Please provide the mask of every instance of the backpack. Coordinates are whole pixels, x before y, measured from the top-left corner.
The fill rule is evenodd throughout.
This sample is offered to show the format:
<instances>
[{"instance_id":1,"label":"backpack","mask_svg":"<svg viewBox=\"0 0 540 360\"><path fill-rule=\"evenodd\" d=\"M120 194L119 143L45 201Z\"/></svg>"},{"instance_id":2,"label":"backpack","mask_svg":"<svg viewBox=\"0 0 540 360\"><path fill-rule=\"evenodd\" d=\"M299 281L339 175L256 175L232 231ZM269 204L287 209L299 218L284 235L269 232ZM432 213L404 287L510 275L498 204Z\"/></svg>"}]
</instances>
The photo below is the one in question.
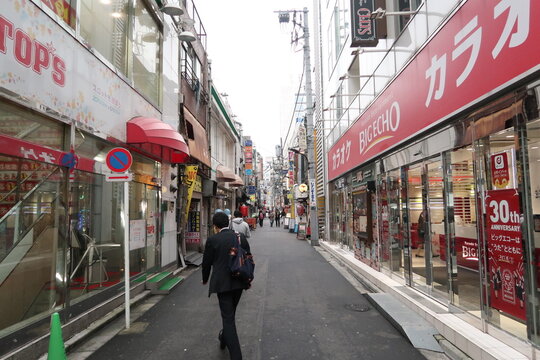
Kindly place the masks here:
<instances>
[{"instance_id":1,"label":"backpack","mask_svg":"<svg viewBox=\"0 0 540 360\"><path fill-rule=\"evenodd\" d=\"M247 253L241 246L241 241L240 234L236 232L237 242L234 246L230 248L229 253L230 258L229 261L229 267L231 272L231 276L240 280L250 285L253 280L254 276L254 272L255 264L252 255Z\"/></svg>"}]
</instances>

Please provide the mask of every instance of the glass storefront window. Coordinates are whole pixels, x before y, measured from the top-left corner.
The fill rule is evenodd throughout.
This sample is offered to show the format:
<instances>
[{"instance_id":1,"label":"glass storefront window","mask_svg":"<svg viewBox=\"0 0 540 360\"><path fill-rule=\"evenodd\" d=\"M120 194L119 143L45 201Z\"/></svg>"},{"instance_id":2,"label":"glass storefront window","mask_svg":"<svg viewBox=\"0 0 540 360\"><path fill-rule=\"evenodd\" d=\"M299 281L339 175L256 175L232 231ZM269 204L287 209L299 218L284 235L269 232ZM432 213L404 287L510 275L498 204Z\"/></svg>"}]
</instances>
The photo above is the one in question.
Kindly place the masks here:
<instances>
[{"instance_id":1,"label":"glass storefront window","mask_svg":"<svg viewBox=\"0 0 540 360\"><path fill-rule=\"evenodd\" d=\"M65 126L61 123L43 117L39 115L20 108L16 106L5 103L0 103L0 133L9 136L37 144L60 150L64 150L64 136Z\"/></svg>"},{"instance_id":2,"label":"glass storefront window","mask_svg":"<svg viewBox=\"0 0 540 360\"><path fill-rule=\"evenodd\" d=\"M39 317L45 316L50 310L62 307L65 301L65 291L66 275L64 271L65 251L67 234L66 207L63 185L65 173L61 168L53 165L18 158L3 156L0 161L3 166L0 171L0 205L2 210L0 218L0 290L0 333L23 326Z\"/></svg>"},{"instance_id":3,"label":"glass storefront window","mask_svg":"<svg viewBox=\"0 0 540 360\"><path fill-rule=\"evenodd\" d=\"M525 304L524 297L525 288L522 237L520 225L520 195L518 191L517 167L515 152L515 130L513 126L480 139L477 143L478 154L477 159L483 163L478 166L484 170L479 174L485 187L482 198L484 217L484 221L482 233L487 275L486 294L488 301L487 318L489 322L513 334L523 338L527 337ZM517 114L509 114L510 119ZM506 123L511 124L512 120Z\"/></svg>"},{"instance_id":4,"label":"glass storefront window","mask_svg":"<svg viewBox=\"0 0 540 360\"><path fill-rule=\"evenodd\" d=\"M96 174L79 171L74 171L74 179L69 185L69 193L70 243L70 247L67 267L70 275L69 290L70 300L78 301L85 298L90 294L116 284L122 281L124 268L123 251L124 233L126 229L123 218L124 201L123 196L123 183L116 183L106 182L103 175Z\"/></svg>"}]
</instances>

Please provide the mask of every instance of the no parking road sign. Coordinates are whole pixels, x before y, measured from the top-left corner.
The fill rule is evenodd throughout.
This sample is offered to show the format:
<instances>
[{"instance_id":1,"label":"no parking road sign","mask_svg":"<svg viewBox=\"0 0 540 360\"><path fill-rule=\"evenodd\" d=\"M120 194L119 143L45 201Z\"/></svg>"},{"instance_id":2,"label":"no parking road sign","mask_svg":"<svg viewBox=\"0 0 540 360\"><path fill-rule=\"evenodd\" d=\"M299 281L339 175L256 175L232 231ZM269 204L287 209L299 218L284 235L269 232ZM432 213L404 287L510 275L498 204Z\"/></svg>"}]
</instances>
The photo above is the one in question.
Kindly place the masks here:
<instances>
[{"instance_id":1,"label":"no parking road sign","mask_svg":"<svg viewBox=\"0 0 540 360\"><path fill-rule=\"evenodd\" d=\"M125 172L129 169L132 164L133 160L131 153L127 150L123 148L114 148L108 152L106 159L106 164L110 170L117 173L121 173Z\"/></svg>"}]
</instances>

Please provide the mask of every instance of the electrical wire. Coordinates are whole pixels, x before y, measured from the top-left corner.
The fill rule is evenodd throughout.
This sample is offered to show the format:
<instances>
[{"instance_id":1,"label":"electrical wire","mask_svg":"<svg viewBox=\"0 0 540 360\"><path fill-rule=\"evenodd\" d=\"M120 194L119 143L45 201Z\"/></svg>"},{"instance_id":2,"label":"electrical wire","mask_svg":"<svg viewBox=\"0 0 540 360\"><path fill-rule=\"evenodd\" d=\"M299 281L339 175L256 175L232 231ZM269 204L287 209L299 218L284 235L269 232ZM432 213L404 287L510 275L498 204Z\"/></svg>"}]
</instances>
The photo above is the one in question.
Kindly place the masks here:
<instances>
[{"instance_id":1,"label":"electrical wire","mask_svg":"<svg viewBox=\"0 0 540 360\"><path fill-rule=\"evenodd\" d=\"M303 69L297 94L293 111L287 134L283 143L283 145L287 144L287 139L289 135L293 122L294 124L295 118L295 114L297 113L296 109L297 109L298 102L300 95L299 96L300 92L302 86L305 69L305 67L303 67ZM283 154L283 148L282 150L282 156Z\"/></svg>"}]
</instances>

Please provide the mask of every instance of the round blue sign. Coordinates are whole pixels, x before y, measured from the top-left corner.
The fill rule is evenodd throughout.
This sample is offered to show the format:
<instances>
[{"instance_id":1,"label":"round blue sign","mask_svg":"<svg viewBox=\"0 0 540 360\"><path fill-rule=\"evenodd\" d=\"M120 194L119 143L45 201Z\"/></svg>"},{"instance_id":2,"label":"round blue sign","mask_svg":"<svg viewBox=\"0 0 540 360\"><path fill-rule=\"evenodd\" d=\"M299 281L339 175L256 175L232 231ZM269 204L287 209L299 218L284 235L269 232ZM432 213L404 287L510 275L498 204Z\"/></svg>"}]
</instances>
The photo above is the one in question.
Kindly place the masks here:
<instances>
[{"instance_id":1,"label":"round blue sign","mask_svg":"<svg viewBox=\"0 0 540 360\"><path fill-rule=\"evenodd\" d=\"M77 164L78 160L77 156L74 153L70 152L62 155L60 159L60 165L67 167L71 170L75 168Z\"/></svg>"},{"instance_id":2,"label":"round blue sign","mask_svg":"<svg viewBox=\"0 0 540 360\"><path fill-rule=\"evenodd\" d=\"M131 153L127 150L123 148L115 148L108 152L106 159L106 163L110 170L114 172L125 172L129 169L132 164L133 159Z\"/></svg>"}]
</instances>

